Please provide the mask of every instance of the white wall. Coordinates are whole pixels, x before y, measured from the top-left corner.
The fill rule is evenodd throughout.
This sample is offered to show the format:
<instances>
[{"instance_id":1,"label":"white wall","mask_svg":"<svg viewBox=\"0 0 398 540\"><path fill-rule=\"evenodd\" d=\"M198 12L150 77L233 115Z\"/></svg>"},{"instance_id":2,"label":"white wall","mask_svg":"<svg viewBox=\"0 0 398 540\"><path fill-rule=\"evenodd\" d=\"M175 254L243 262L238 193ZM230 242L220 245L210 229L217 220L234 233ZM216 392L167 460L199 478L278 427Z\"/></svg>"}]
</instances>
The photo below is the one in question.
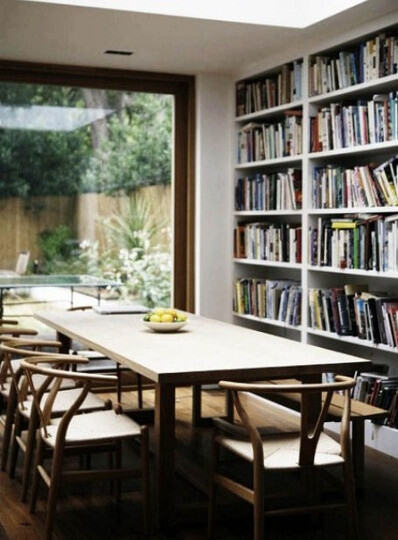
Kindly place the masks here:
<instances>
[{"instance_id":1,"label":"white wall","mask_svg":"<svg viewBox=\"0 0 398 540\"><path fill-rule=\"evenodd\" d=\"M233 195L233 176L232 172L234 129L233 121L234 113L234 83L231 78L215 74L197 74L196 81L196 226L196 313L226 321L232 319L231 299L232 281Z\"/></svg>"}]
</instances>

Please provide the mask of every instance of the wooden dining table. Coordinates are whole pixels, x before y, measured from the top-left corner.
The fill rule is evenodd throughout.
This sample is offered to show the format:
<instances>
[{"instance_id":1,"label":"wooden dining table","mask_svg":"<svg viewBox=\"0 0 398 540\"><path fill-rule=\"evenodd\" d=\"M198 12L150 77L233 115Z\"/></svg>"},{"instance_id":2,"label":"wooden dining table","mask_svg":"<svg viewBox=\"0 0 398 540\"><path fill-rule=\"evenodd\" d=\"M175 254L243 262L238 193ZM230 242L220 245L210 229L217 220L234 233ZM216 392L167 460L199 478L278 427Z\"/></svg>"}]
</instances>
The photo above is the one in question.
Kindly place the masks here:
<instances>
[{"instance_id":1,"label":"wooden dining table","mask_svg":"<svg viewBox=\"0 0 398 540\"><path fill-rule=\"evenodd\" d=\"M368 368L370 363L360 358L248 329L208 318L188 314L189 321L185 328L176 333L155 333L142 324L142 315L103 315L91 311L79 312L53 312L43 311L36 314L37 319L56 330L65 350L69 350L72 339L103 354L147 378L154 383L155 393L154 446L156 473L156 486L155 499L158 526L168 526L172 518L174 509L173 486L175 467L175 388L184 386L217 383L222 380L246 381L273 378L296 377L306 382L318 382L323 372L348 373ZM314 401L314 409L318 406Z\"/></svg>"}]
</instances>

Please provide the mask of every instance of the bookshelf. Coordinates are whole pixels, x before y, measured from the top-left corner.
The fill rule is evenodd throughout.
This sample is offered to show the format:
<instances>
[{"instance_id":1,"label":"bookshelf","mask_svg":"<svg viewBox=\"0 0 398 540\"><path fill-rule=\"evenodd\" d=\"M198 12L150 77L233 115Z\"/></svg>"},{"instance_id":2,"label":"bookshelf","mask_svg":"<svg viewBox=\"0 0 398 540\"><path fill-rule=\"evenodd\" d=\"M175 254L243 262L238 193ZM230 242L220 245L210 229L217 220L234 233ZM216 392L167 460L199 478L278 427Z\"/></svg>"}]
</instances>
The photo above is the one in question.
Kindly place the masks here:
<instances>
[{"instance_id":1,"label":"bookshelf","mask_svg":"<svg viewBox=\"0 0 398 540\"><path fill-rule=\"evenodd\" d=\"M316 207L313 203L313 179L315 169L325 167L339 167L353 170L372 164L372 169L398 154L398 130L391 130L391 140L311 152L311 119L323 108L327 109L332 103L338 103L357 106L359 111L378 94L393 96L398 103L398 73L387 73L382 76L316 95L310 95L310 74L317 57L337 57L340 50L355 51L359 44L370 40L381 32L398 37L397 26L366 34L323 51L316 51L292 61L288 66L301 64L301 90L298 98L278 106L246 114L239 114L235 117L236 147L241 144L240 131L251 122L270 124L280 122L284 115L292 111L301 121L301 148L295 150L297 154L246 162L237 161L234 167L234 187L240 178L285 173L290 169L302 170L302 193L299 207L268 210L244 210L235 208L234 216L235 228L243 224L258 223L274 224L277 228L286 223L290 227L300 227L302 231L301 262L281 262L233 257L234 283L238 280L290 281L301 286L301 318L297 325L290 325L281 320L266 317L262 318L237 309L237 293L234 287L234 323L330 349L343 351L389 365L391 376L398 376L398 348L382 343L377 343L351 335L340 335L334 332L312 328L309 307L309 293L311 289L343 288L347 284L357 285L365 283L370 291L388 292L388 296L398 297L398 271L379 271L374 269L344 268L322 265L311 265L309 254L310 230L317 226L319 219L357 219L357 215L379 216L386 218L398 213L398 204L359 205L348 207ZM245 84L275 76L283 70L287 71L286 65L280 65L237 82L237 86L242 89ZM398 430L384 426L376 426L384 438L387 431L389 437ZM398 119L398 104L394 112L396 122ZM383 448L383 444L376 440L378 448Z\"/></svg>"}]
</instances>

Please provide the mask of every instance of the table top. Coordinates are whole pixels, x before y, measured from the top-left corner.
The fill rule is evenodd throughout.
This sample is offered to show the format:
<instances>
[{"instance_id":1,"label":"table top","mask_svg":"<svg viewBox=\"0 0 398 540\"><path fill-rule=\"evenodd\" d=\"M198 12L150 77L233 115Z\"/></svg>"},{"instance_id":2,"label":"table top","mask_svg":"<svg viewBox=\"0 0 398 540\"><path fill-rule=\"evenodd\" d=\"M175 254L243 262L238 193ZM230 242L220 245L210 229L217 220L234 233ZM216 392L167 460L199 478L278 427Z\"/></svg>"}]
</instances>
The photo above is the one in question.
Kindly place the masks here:
<instances>
[{"instance_id":1,"label":"table top","mask_svg":"<svg viewBox=\"0 0 398 540\"><path fill-rule=\"evenodd\" d=\"M301 343L207 318L190 315L188 325L178 332L169 334L163 333L155 333L141 324L142 315L101 315L91 311L81 312L42 312L35 314L39 320L63 334L113 359L156 382L180 385L188 385L198 383L216 383L220 380L252 380L272 376L294 376L327 372L347 373L359 369L368 369L370 362L353 356Z\"/></svg>"},{"instance_id":2,"label":"table top","mask_svg":"<svg viewBox=\"0 0 398 540\"><path fill-rule=\"evenodd\" d=\"M100 287L115 286L120 284L117 282L89 275L47 275L33 274L31 275L0 275L0 288L29 288L37 286L38 287Z\"/></svg>"}]
</instances>

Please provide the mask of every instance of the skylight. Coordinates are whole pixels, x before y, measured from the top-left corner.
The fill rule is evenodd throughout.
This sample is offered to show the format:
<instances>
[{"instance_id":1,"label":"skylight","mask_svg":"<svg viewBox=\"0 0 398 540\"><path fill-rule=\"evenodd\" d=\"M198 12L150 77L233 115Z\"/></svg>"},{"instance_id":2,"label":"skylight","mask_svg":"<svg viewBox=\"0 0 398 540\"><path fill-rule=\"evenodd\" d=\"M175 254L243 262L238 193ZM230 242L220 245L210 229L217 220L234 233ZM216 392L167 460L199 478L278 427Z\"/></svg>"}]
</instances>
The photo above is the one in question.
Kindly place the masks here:
<instances>
[{"instance_id":1,"label":"skylight","mask_svg":"<svg viewBox=\"0 0 398 540\"><path fill-rule=\"evenodd\" d=\"M70 132L92 123L97 120L104 118L115 111L110 109L90 108L61 107L55 106L10 106L0 105L0 129L18 129L42 131L61 131Z\"/></svg>"},{"instance_id":2,"label":"skylight","mask_svg":"<svg viewBox=\"0 0 398 540\"><path fill-rule=\"evenodd\" d=\"M97 8L163 15L242 23L299 28L304 28L362 3L367 0L220 0L216 1L211 0L103 0L21 0L57 4Z\"/></svg>"}]
</instances>

